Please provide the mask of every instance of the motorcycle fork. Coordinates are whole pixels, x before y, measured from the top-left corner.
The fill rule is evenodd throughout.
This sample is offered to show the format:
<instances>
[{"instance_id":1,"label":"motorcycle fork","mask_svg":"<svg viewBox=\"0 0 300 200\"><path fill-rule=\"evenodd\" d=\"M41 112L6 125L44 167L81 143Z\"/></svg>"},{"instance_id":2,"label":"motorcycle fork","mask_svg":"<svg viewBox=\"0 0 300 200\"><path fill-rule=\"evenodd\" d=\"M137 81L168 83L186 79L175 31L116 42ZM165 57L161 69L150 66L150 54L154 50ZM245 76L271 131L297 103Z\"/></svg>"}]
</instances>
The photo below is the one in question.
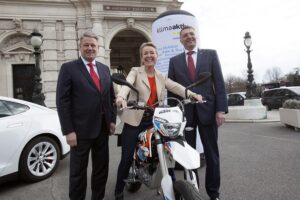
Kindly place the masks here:
<instances>
[{"instance_id":1,"label":"motorcycle fork","mask_svg":"<svg viewBox=\"0 0 300 200\"><path fill-rule=\"evenodd\" d=\"M159 133L155 132L154 134L156 142L158 156L161 170L162 174L161 188L162 188L165 199L171 200L175 200L175 196L173 186L173 182L171 176L169 175L168 168L164 151L164 147L160 137Z\"/></svg>"},{"instance_id":2,"label":"motorcycle fork","mask_svg":"<svg viewBox=\"0 0 300 200\"><path fill-rule=\"evenodd\" d=\"M169 175L168 170L166 159L164 152L163 146L160 135L156 132L155 131L155 135L157 150L158 156L161 170L163 178L165 175Z\"/></svg>"}]
</instances>

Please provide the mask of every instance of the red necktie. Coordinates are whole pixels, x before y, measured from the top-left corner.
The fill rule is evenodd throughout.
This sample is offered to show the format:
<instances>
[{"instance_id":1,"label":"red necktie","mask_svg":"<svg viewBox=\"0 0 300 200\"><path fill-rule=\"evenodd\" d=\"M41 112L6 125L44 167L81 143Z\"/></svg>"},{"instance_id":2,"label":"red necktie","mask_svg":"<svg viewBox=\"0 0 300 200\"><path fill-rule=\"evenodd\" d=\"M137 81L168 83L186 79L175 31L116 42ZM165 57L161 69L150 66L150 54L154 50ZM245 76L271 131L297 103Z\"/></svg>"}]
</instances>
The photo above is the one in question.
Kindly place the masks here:
<instances>
[{"instance_id":1,"label":"red necktie","mask_svg":"<svg viewBox=\"0 0 300 200\"><path fill-rule=\"evenodd\" d=\"M187 58L188 62L188 67L189 75L191 80L194 81L195 79L196 72L194 71L196 71L194 61L192 57L193 52L194 53L193 51L190 51L186 54L188 54L188 60Z\"/></svg>"},{"instance_id":2,"label":"red necktie","mask_svg":"<svg viewBox=\"0 0 300 200\"><path fill-rule=\"evenodd\" d=\"M93 63L88 63L88 65L90 68L90 73L91 77L93 80L93 81L95 84L98 90L99 92L101 88L100 83L99 77L97 75L94 69L94 67Z\"/></svg>"}]
</instances>

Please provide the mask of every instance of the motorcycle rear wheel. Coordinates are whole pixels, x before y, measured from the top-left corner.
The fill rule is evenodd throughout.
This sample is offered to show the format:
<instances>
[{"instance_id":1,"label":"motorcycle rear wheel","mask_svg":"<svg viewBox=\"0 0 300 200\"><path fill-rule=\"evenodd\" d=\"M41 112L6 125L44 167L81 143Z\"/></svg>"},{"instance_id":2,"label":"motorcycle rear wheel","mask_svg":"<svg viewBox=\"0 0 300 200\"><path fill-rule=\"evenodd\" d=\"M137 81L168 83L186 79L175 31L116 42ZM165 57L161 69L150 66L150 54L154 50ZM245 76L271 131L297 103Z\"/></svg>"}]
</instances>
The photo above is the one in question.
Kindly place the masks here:
<instances>
[{"instance_id":1,"label":"motorcycle rear wheel","mask_svg":"<svg viewBox=\"0 0 300 200\"><path fill-rule=\"evenodd\" d=\"M133 172L133 167L131 167L129 171L128 178L127 180L132 180L128 182L126 182L125 187L128 192L133 193L137 192L141 187L142 183L139 181L133 182L133 180L138 180L138 179L137 175Z\"/></svg>"},{"instance_id":2,"label":"motorcycle rear wheel","mask_svg":"<svg viewBox=\"0 0 300 200\"><path fill-rule=\"evenodd\" d=\"M174 188L176 199L177 200L201 200L200 194L198 190L190 183L186 181L180 180L174 182Z\"/></svg>"}]
</instances>

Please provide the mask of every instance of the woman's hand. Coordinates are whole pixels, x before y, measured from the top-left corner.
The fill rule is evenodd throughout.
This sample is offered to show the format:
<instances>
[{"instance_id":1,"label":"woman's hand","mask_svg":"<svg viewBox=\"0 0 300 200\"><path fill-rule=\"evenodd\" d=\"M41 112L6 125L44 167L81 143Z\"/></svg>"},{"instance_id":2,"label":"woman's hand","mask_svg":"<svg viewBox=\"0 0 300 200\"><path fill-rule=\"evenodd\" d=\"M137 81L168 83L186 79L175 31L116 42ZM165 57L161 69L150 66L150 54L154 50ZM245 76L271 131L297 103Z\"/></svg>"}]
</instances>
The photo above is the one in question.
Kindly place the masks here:
<instances>
[{"instance_id":1,"label":"woman's hand","mask_svg":"<svg viewBox=\"0 0 300 200\"><path fill-rule=\"evenodd\" d=\"M116 100L116 103L117 107L122 109L127 107L127 103L124 99L123 97L118 96Z\"/></svg>"},{"instance_id":2,"label":"woman's hand","mask_svg":"<svg viewBox=\"0 0 300 200\"><path fill-rule=\"evenodd\" d=\"M196 94L192 95L192 98L196 100L197 102L202 103L204 102L202 97L203 96L199 94Z\"/></svg>"}]
</instances>

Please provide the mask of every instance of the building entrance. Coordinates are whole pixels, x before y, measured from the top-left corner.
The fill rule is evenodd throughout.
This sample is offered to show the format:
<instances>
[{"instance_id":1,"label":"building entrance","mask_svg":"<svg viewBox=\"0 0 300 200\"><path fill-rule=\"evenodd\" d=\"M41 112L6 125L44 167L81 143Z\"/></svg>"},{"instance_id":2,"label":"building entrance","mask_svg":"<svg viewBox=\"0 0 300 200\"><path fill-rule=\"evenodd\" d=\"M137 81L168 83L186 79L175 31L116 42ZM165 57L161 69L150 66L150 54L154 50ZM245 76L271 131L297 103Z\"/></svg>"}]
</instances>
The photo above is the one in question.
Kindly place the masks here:
<instances>
[{"instance_id":1,"label":"building entrance","mask_svg":"<svg viewBox=\"0 0 300 200\"><path fill-rule=\"evenodd\" d=\"M13 72L13 97L15 98L24 100L29 101L31 102L32 100L33 89L34 77L34 69L35 65L31 64L23 64L21 65L14 65L12 66Z\"/></svg>"},{"instance_id":2,"label":"building entrance","mask_svg":"<svg viewBox=\"0 0 300 200\"><path fill-rule=\"evenodd\" d=\"M147 39L141 34L135 31L129 30L125 30L120 32L115 36L111 42L110 47L111 50L110 57L111 68L113 69L122 68L126 74L127 73L128 73L132 67L135 67L140 66L140 63L139 48L142 43L147 42Z\"/></svg>"}]
</instances>

